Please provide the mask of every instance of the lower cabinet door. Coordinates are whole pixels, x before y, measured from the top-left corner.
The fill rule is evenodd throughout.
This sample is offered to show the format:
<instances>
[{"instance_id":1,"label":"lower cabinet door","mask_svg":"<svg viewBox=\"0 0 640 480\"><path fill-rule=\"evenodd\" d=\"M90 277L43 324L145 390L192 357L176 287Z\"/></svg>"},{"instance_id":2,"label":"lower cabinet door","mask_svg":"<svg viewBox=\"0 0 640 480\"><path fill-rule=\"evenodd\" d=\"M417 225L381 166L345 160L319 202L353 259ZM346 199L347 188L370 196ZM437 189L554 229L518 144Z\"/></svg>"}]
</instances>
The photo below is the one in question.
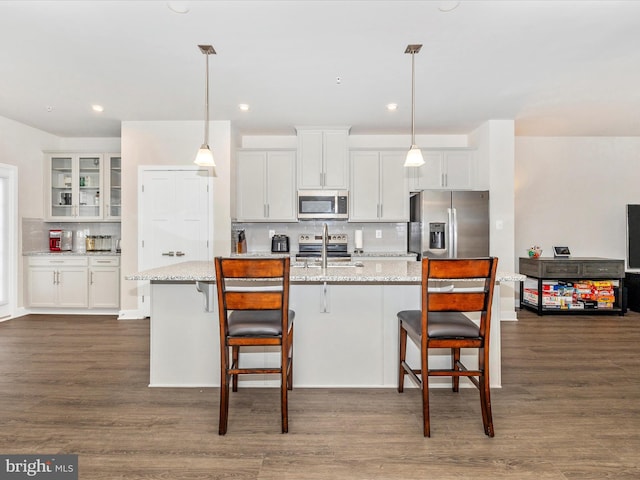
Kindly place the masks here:
<instances>
[{"instance_id":1,"label":"lower cabinet door","mask_svg":"<svg viewBox=\"0 0 640 480\"><path fill-rule=\"evenodd\" d=\"M88 308L88 272L86 267L65 267L59 269L58 286L58 307L63 307Z\"/></svg>"},{"instance_id":2,"label":"lower cabinet door","mask_svg":"<svg viewBox=\"0 0 640 480\"><path fill-rule=\"evenodd\" d=\"M57 306L57 269L49 267L32 267L28 269L27 294L28 299L27 304L32 307L53 307Z\"/></svg>"},{"instance_id":3,"label":"lower cabinet door","mask_svg":"<svg viewBox=\"0 0 640 480\"><path fill-rule=\"evenodd\" d=\"M119 268L115 267L99 267L95 268L91 268L89 274L89 308L119 308Z\"/></svg>"}]
</instances>

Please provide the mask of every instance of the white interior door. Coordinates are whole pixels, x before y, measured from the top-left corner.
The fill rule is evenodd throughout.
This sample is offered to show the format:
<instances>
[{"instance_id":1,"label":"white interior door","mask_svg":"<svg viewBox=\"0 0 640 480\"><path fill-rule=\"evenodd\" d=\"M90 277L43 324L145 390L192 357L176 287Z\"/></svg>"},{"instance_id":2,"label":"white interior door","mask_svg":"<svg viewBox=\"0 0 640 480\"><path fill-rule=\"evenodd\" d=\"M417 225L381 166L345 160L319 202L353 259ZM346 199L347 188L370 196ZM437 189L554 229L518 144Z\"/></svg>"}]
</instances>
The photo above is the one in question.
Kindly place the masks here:
<instances>
[{"instance_id":1,"label":"white interior door","mask_svg":"<svg viewBox=\"0 0 640 480\"><path fill-rule=\"evenodd\" d=\"M18 257L17 248L17 167L9 165L0 164L0 320L11 317L15 313L17 298L17 271L16 262Z\"/></svg>"},{"instance_id":2,"label":"white interior door","mask_svg":"<svg viewBox=\"0 0 640 480\"><path fill-rule=\"evenodd\" d=\"M182 167L141 167L140 176L139 243L139 269L145 270L187 261L213 260L211 251L213 234L212 221L212 183L208 171L204 169L186 169ZM148 316L149 303L141 299L143 309ZM143 289L141 295L148 297L148 289Z\"/></svg>"}]
</instances>

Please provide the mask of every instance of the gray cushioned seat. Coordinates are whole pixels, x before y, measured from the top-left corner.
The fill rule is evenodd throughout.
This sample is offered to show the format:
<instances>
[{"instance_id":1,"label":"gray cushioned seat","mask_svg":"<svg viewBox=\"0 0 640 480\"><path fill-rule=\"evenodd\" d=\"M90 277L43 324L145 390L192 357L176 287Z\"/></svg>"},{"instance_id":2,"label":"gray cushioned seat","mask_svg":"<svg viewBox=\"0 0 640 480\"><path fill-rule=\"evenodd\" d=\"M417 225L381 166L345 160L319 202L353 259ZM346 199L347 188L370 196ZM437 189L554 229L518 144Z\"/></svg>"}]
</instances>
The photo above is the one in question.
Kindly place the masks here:
<instances>
[{"instance_id":1,"label":"gray cushioned seat","mask_svg":"<svg viewBox=\"0 0 640 480\"><path fill-rule=\"evenodd\" d=\"M454 312L430 312L428 319L428 336L431 338L479 338L479 327L472 321L462 313ZM406 330L412 330L416 335L421 335L421 310L406 310L398 313L398 318L405 322Z\"/></svg>"},{"instance_id":2,"label":"gray cushioned seat","mask_svg":"<svg viewBox=\"0 0 640 480\"><path fill-rule=\"evenodd\" d=\"M229 336L280 336L282 332L281 325L280 310L264 310L260 311L252 310L238 310L230 313L228 321L228 332ZM290 327L296 314L293 310L289 310L288 318Z\"/></svg>"}]
</instances>

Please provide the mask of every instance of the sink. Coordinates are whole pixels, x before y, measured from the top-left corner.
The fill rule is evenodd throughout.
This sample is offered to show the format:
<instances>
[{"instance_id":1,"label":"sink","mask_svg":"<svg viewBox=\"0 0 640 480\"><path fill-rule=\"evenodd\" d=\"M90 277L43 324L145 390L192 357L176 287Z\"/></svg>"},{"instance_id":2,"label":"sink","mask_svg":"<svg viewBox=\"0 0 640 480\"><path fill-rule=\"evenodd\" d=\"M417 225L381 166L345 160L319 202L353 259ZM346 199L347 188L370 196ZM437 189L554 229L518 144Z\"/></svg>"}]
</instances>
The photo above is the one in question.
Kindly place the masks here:
<instances>
[{"instance_id":1,"label":"sink","mask_svg":"<svg viewBox=\"0 0 640 480\"><path fill-rule=\"evenodd\" d=\"M365 265L361 262L343 261L334 262L332 261L327 263L327 268L349 268L362 267ZM290 266L293 268L322 268L321 263L313 261L306 264L303 262L296 262Z\"/></svg>"}]
</instances>

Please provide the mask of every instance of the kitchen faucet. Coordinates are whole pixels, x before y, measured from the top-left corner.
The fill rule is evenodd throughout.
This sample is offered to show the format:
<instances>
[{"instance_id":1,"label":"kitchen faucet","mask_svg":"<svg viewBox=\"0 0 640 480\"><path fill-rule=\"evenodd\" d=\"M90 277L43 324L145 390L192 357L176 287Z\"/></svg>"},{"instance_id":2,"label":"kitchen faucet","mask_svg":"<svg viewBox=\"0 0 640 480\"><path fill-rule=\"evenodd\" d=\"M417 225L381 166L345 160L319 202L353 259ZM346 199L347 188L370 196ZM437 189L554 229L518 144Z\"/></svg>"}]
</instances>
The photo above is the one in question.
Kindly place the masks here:
<instances>
[{"instance_id":1,"label":"kitchen faucet","mask_svg":"<svg viewBox=\"0 0 640 480\"><path fill-rule=\"evenodd\" d=\"M325 269L327 268L327 259L328 237L328 227L327 223L323 223L322 241L321 264L322 268Z\"/></svg>"}]
</instances>

